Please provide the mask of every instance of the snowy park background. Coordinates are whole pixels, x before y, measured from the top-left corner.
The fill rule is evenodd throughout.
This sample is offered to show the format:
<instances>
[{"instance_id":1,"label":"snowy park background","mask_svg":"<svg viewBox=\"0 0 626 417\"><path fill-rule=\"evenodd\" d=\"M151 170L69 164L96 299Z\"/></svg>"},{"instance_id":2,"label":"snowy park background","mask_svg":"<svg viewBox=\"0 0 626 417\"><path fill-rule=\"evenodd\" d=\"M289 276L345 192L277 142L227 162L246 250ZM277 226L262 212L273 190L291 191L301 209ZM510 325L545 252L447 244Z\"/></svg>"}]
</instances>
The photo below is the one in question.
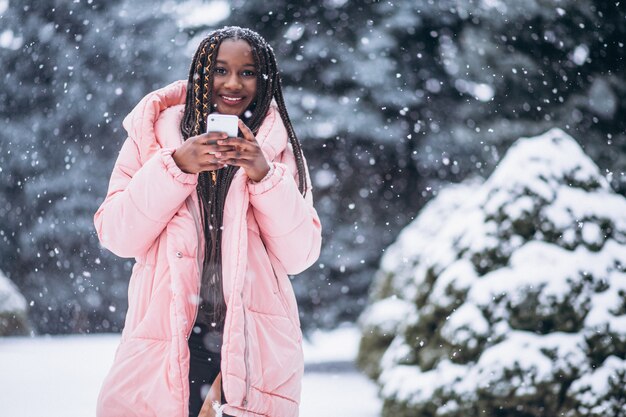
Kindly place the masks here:
<instances>
[{"instance_id":1,"label":"snowy park background","mask_svg":"<svg viewBox=\"0 0 626 417\"><path fill-rule=\"evenodd\" d=\"M90 415L91 404L112 355L125 316L127 281L132 263L99 248L93 227L93 214L104 197L111 168L124 137L120 121L145 93L186 76L191 56L202 36L212 28L234 24L257 29L274 47L283 76L288 109L307 156L313 180L315 203L324 227L324 249L318 264L293 279L308 347L302 415L383 416L625 416L626 350L626 51L626 4L622 1L561 0L267 1L211 1L49 0L34 2L0 0L0 338L0 416L42 415L43 406L74 392L87 399L73 411L58 405L57 415ZM69 368L74 358L85 366Z\"/></svg>"}]
</instances>

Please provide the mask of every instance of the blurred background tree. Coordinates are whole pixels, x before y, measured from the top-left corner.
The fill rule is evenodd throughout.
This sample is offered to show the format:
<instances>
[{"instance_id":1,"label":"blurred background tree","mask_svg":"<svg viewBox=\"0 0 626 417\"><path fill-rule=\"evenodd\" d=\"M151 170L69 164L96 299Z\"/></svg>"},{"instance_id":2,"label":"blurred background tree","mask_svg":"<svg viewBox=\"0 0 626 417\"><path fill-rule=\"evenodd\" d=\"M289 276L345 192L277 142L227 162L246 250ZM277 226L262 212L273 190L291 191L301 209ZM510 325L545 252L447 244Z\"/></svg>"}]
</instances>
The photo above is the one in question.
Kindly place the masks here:
<instances>
[{"instance_id":1,"label":"blurred background tree","mask_svg":"<svg viewBox=\"0 0 626 417\"><path fill-rule=\"evenodd\" d=\"M547 0L539 2L463 1L282 1L145 2L84 0L75 2L42 1L29 5L0 0L0 62L5 75L0 96L0 118L7 127L0 132L1 189L0 266L20 288L31 304L31 317L42 332L117 331L122 324L130 263L98 249L91 218L104 195L110 170L124 136L120 120L145 93L174 79L185 78L191 55L201 37L212 29L227 24L247 26L261 33L275 48L284 80L289 110L305 149L315 187L314 194L324 227L324 247L320 262L294 280L304 327L329 327L356 318L365 306L369 284L383 251L441 186L474 175L486 177L514 139L559 127L574 137L599 166L617 193L626 194L626 141L623 97L626 89L624 73L625 5L616 2Z\"/></svg>"},{"instance_id":2,"label":"blurred background tree","mask_svg":"<svg viewBox=\"0 0 626 417\"><path fill-rule=\"evenodd\" d=\"M116 0L106 1L74 1L3 2L0 57L3 77L0 105L0 120L4 121L0 135L0 202L0 266L18 286L29 302L31 320L40 332L118 331L123 322L130 263L99 249L92 218L106 190L112 165L125 136L121 126L121 119L145 93L177 77L173 73L185 72L185 65L177 66L180 46L176 44L177 29L171 26L161 14L138 4Z\"/></svg>"}]
</instances>

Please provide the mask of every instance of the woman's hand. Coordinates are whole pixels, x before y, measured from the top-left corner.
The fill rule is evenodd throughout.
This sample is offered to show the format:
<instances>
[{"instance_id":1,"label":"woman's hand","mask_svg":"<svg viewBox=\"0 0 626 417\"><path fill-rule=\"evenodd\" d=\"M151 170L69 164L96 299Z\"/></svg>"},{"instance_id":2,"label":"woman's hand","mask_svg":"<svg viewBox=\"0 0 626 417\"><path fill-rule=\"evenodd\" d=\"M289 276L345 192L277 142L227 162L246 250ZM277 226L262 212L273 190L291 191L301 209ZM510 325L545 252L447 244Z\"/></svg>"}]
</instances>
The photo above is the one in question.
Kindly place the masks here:
<instances>
[{"instance_id":1,"label":"woman's hand","mask_svg":"<svg viewBox=\"0 0 626 417\"><path fill-rule=\"evenodd\" d=\"M227 138L226 133L214 132L189 137L172 155L175 162L182 171L188 173L196 174L203 171L211 171L220 169L226 164L216 155L231 151L235 148L229 145L218 144L218 140Z\"/></svg>"},{"instance_id":2,"label":"woman's hand","mask_svg":"<svg viewBox=\"0 0 626 417\"><path fill-rule=\"evenodd\" d=\"M218 145L233 148L225 151L218 151L215 155L221 165L233 165L242 167L250 179L254 181L261 181L269 171L270 166L252 132L240 118L239 121L239 128L245 138L224 138L217 141Z\"/></svg>"},{"instance_id":3,"label":"woman's hand","mask_svg":"<svg viewBox=\"0 0 626 417\"><path fill-rule=\"evenodd\" d=\"M214 401L221 405L221 371L214 381L204 401L200 411L197 417L215 417L216 413L213 407Z\"/></svg>"}]
</instances>

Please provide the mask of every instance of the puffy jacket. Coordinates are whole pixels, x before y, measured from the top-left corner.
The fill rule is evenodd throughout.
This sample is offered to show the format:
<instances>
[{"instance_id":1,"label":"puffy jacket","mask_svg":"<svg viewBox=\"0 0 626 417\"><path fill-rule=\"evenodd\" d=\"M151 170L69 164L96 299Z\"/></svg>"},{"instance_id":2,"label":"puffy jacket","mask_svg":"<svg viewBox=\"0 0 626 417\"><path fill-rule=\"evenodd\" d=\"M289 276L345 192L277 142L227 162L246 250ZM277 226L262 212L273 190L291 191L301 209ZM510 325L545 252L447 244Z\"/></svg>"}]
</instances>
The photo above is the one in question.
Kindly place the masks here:
<instances>
[{"instance_id":1,"label":"puffy jacket","mask_svg":"<svg viewBox=\"0 0 626 417\"><path fill-rule=\"evenodd\" d=\"M204 242L196 187L198 175L181 172L171 155L183 142L180 127L185 101L186 81L179 81L146 96L122 122L128 133L112 172L107 196L93 218L101 245L119 256L135 258L128 290L129 305L120 344L116 351L113 365L103 383L97 403L97 417L188 417L188 384L189 352L187 342L196 316ZM318 259L321 242L321 227L309 190L304 198L297 188L297 168L286 130L276 106L273 102L256 137L265 155L276 166L270 177L259 183L252 183L241 168L234 177L226 199L222 235L223 292L227 305L222 351L222 384L228 404L223 411L234 416L266 417L289 417L298 415L303 368L302 337L296 302L288 275L300 273Z\"/></svg>"}]
</instances>

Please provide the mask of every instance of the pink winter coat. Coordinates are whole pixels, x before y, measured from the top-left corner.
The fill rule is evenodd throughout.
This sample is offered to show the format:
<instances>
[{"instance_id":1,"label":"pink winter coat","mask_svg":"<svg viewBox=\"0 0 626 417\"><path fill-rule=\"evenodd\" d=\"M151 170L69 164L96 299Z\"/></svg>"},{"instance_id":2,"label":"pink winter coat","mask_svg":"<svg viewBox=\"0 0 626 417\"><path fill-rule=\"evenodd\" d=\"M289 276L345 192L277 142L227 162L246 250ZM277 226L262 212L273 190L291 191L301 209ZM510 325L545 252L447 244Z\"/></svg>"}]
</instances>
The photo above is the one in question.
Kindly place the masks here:
<instances>
[{"instance_id":1,"label":"pink winter coat","mask_svg":"<svg viewBox=\"0 0 626 417\"><path fill-rule=\"evenodd\" d=\"M129 306L120 343L111 369L103 383L97 405L97 417L188 417L188 382L189 352L187 343L196 315L204 241L196 189L198 175L181 172L170 154L184 142L179 128L184 108L186 82L179 81L146 96L126 118L123 124L128 133L113 170L106 199L95 214L94 221L101 244L119 256L136 258L128 288ZM287 133L276 106L273 102L256 137L275 170L269 178L259 183L251 183L242 168L235 175L226 200L222 240L223 286L227 309L222 351L222 384L228 404L223 412L236 416L292 417L298 415L303 367L300 326L296 302L288 275L300 273L318 259L321 242L321 227L309 190L304 198L297 188L297 169Z\"/></svg>"}]
</instances>

